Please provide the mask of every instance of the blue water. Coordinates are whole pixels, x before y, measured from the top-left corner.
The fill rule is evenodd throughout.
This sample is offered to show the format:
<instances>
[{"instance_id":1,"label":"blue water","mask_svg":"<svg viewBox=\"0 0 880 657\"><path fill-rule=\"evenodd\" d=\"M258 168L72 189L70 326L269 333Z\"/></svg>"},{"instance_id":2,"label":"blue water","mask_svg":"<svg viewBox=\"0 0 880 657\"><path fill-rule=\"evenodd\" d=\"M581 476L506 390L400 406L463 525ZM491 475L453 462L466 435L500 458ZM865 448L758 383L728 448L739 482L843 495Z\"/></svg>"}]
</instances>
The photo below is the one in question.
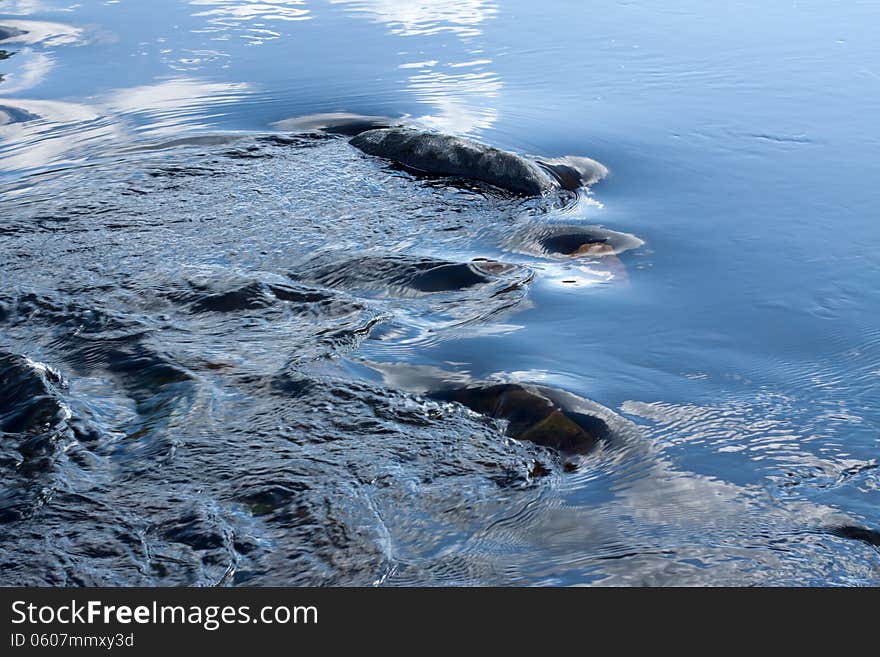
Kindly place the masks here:
<instances>
[{"instance_id":1,"label":"blue water","mask_svg":"<svg viewBox=\"0 0 880 657\"><path fill-rule=\"evenodd\" d=\"M8 0L0 4L0 26L21 27L29 34L0 41L11 54L0 67L0 180L10 201L39 213L44 173L113 166L127 147L202 134L254 134L287 130L295 117L334 112L396 117L522 153L546 156L583 154L606 164L612 173L564 218L638 235L646 244L611 264L546 270L529 288L528 304L490 329L394 351L394 361L465 372L475 379L521 380L552 386L597 401L636 423L657 467L648 486L634 475L598 472L559 478L543 524L532 519L509 566L517 575L459 580L466 583L727 583L874 584L880 583L880 554L872 544L838 537L802 538L834 517L870 529L880 528L880 231L880 158L880 52L875 45L880 9L876 3L766 2L708 3L346 0L191 0L81 2ZM791 526L793 559L777 562L748 554L764 545L761 522ZM590 560L607 547L586 524L596 522L641 555L598 566ZM389 350L366 342L346 367L359 373L363 361L392 361ZM479 253L503 257L505 249L485 243Z\"/></svg>"}]
</instances>

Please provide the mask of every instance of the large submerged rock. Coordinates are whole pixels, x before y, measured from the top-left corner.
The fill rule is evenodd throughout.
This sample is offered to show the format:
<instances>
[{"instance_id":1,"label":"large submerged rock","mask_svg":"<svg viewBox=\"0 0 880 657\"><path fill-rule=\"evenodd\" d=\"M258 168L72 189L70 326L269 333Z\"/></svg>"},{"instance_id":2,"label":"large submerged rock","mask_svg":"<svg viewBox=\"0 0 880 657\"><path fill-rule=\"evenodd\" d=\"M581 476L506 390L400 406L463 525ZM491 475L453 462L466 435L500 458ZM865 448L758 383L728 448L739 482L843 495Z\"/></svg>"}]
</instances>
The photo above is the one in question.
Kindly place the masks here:
<instances>
[{"instance_id":1,"label":"large submerged rock","mask_svg":"<svg viewBox=\"0 0 880 657\"><path fill-rule=\"evenodd\" d=\"M484 182L514 193L532 196L539 195L561 188L572 189L603 177L607 171L601 165L587 158L568 159L561 161L550 160L538 162L467 139L418 129L397 127L365 131L351 139L350 143L367 154L390 159L413 171L436 175L461 177Z\"/></svg>"},{"instance_id":2,"label":"large submerged rock","mask_svg":"<svg viewBox=\"0 0 880 657\"><path fill-rule=\"evenodd\" d=\"M444 401L455 401L481 414L508 421L507 434L514 438L553 448L565 454L584 454L592 450L598 442L609 434L609 428L606 422L598 416L576 411L549 388L520 384L497 384L482 386L477 385L429 392L429 397Z\"/></svg>"}]
</instances>

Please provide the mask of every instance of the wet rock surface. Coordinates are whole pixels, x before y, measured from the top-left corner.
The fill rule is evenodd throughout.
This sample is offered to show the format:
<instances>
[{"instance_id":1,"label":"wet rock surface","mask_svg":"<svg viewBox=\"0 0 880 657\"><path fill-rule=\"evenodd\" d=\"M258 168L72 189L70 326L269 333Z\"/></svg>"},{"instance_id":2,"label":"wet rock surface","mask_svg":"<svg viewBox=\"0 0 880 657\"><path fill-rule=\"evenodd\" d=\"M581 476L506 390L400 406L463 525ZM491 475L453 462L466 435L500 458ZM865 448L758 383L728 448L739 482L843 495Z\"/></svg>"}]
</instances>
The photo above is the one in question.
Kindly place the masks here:
<instances>
[{"instance_id":1,"label":"wet rock surface","mask_svg":"<svg viewBox=\"0 0 880 657\"><path fill-rule=\"evenodd\" d=\"M590 158L575 156L564 156L559 158L535 158L536 163L546 170L555 179L562 189L574 191L584 186L588 186L605 178L609 173L607 168L600 163Z\"/></svg>"},{"instance_id":2,"label":"wet rock surface","mask_svg":"<svg viewBox=\"0 0 880 657\"><path fill-rule=\"evenodd\" d=\"M552 399L548 392L537 387L517 384L499 384L480 387L472 387L429 393L432 398L457 402L479 413L495 418L503 419L508 422L506 431L509 436L558 450L563 453L585 454L592 450L600 440L610 435L609 427L600 418L564 408Z\"/></svg>"},{"instance_id":3,"label":"wet rock surface","mask_svg":"<svg viewBox=\"0 0 880 657\"><path fill-rule=\"evenodd\" d=\"M475 561L443 564L415 534L441 541L471 534L558 469L527 442L510 441L492 416L475 415L458 403L445 403L348 377L335 364L378 334L377 346L442 341L513 310L524 301L533 273L528 267L479 256L447 258L412 253L413 234L434 245L467 245L489 205L510 223L522 213L521 204L462 189L446 192L402 174L377 185L373 166L355 157L344 140L280 135L235 142L206 140L184 145L201 152L177 161L132 159L130 167L104 171L105 193L80 186L78 176L63 177L40 203L7 203L0 236L7 285L0 295L0 326L4 494L0 514L7 538L0 545L0 568L5 582L24 584L371 584L385 579L477 582L492 569ZM328 161L341 169L336 180L309 196L313 179L326 174ZM292 216L276 203L290 192L310 206ZM271 189L281 179L285 186L267 203L249 189Z\"/></svg>"},{"instance_id":4,"label":"wet rock surface","mask_svg":"<svg viewBox=\"0 0 880 657\"><path fill-rule=\"evenodd\" d=\"M373 290L379 294L403 296L465 291L478 286L492 286L495 292L500 292L498 285L504 288L526 285L533 275L527 268L486 259L476 259L470 262L452 262L426 257L386 256L366 256L361 258L326 264L319 260L308 263L301 274L294 274L333 288L359 289L363 291Z\"/></svg>"},{"instance_id":5,"label":"wet rock surface","mask_svg":"<svg viewBox=\"0 0 880 657\"><path fill-rule=\"evenodd\" d=\"M514 193L528 195L540 195L556 188L558 183L538 165L520 156L470 140L448 135L409 128L390 128L366 131L353 138L350 143L367 154L389 159L418 172L441 176L455 176L484 182Z\"/></svg>"},{"instance_id":6,"label":"wet rock surface","mask_svg":"<svg viewBox=\"0 0 880 657\"><path fill-rule=\"evenodd\" d=\"M868 577L871 534L846 529L853 541L823 530L863 525L813 506L767 506L765 493L685 471L641 438L642 427L599 405L563 391L537 371L496 372L496 335L515 335L536 286L551 265L568 264L583 244L607 244L622 255L634 243L595 228L554 223L587 193L524 198L380 166L329 134L213 136L142 145L110 165L54 172L34 188L7 187L0 223L0 481L0 579L11 585L324 585L648 583L705 583L707 569L682 564L712 562L711 582L765 583L768 568L777 582ZM824 541L844 543L832 562L823 559ZM459 345L489 335L463 353Z\"/></svg>"},{"instance_id":7,"label":"wet rock surface","mask_svg":"<svg viewBox=\"0 0 880 657\"><path fill-rule=\"evenodd\" d=\"M57 372L19 355L0 351L0 446L0 468L4 473L4 482L0 497L0 521L7 522L28 518L35 514L51 495L57 483L56 473L58 461L69 442L75 440L72 428L69 423L70 412L63 400L62 393L65 383Z\"/></svg>"},{"instance_id":8,"label":"wet rock surface","mask_svg":"<svg viewBox=\"0 0 880 657\"><path fill-rule=\"evenodd\" d=\"M599 257L619 254L642 246L645 242L633 235L612 230L603 227L565 224L538 224L528 226L523 230L511 236L505 243L512 249L525 253L543 256L572 258L587 257Z\"/></svg>"}]
</instances>

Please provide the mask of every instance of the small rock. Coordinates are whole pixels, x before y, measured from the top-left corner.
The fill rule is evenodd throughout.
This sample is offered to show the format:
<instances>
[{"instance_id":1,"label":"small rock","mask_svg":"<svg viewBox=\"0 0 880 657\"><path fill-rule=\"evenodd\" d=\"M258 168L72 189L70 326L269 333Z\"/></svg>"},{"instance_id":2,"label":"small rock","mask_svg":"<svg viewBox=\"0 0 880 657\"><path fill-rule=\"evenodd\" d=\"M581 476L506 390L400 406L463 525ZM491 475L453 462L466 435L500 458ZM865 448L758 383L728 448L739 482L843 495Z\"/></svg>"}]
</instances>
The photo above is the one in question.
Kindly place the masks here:
<instances>
[{"instance_id":1,"label":"small rock","mask_svg":"<svg viewBox=\"0 0 880 657\"><path fill-rule=\"evenodd\" d=\"M14 38L22 36L28 33L26 31L16 27L5 25L0 25L0 42L11 40Z\"/></svg>"}]
</instances>

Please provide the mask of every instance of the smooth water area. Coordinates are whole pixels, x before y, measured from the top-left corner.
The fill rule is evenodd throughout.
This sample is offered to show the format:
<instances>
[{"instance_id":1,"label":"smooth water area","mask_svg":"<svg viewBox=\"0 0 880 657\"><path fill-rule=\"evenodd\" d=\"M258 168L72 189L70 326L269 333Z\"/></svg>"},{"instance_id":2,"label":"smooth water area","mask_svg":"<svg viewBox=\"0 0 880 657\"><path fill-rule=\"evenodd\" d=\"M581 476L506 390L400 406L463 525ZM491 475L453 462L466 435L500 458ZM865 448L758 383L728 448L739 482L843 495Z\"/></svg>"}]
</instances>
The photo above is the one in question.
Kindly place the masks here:
<instances>
[{"instance_id":1,"label":"smooth water area","mask_svg":"<svg viewBox=\"0 0 880 657\"><path fill-rule=\"evenodd\" d=\"M816 584L877 585L880 580L880 389L880 251L878 247L880 59L874 38L880 15L877 3L751 2L709 7L706 3L338 0L181 0L85 2L5 1L0 4L0 582L7 584ZM417 178L352 149L342 136L305 135L332 113L390 117L535 156L588 155L612 171L593 188L555 198L525 200L456 181ZM504 434L505 423L429 397L439 381L531 383L567 392L611 410L615 439L575 461ZM614 254L568 257L541 249L542 236L596 226L634 236L644 243Z\"/></svg>"}]
</instances>

